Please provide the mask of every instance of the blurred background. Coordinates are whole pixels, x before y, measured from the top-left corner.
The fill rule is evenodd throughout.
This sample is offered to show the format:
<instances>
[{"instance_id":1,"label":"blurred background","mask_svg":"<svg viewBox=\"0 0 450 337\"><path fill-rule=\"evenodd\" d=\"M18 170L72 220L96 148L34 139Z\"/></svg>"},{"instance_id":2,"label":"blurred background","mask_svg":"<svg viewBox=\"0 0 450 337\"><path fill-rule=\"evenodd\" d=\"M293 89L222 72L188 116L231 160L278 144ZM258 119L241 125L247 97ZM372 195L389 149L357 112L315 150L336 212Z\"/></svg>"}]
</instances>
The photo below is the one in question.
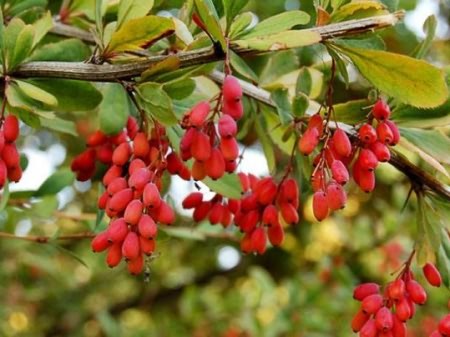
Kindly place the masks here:
<instances>
[{"instance_id":1,"label":"blurred background","mask_svg":"<svg viewBox=\"0 0 450 337\"><path fill-rule=\"evenodd\" d=\"M249 337L254 336L306 336L310 337L351 336L350 322L360 304L351 299L354 285L367 281L386 283L392 279L412 250L415 232L416 206L414 196L402 211L410 186L405 177L386 163L377 172L377 189L368 196L351 185L347 207L319 224L312 217L309 184L302 179L302 219L298 226L289 229L282 248L271 248L263 256L243 255L231 232L205 223L195 225L180 208L179 222L184 228L160 233L157 242L157 254L149 260L146 273L138 277L129 276L123 264L110 270L104 262L105 254L92 254L89 239L41 244L18 240L0 239L0 336L84 336L88 337L193 336ZM98 182L71 183L56 194L50 194L31 200L20 200L20 191L36 189L55 171L65 174L72 158L84 148L81 140L67 135L62 136L45 130L36 131L22 125L21 148L28 163L22 182L10 188L16 196L0 215L0 230L21 235L41 235L54 236L92 230L95 223ZM380 33L389 50L409 54L424 36L422 26L428 15L436 15L438 22L436 37L427 60L439 65L448 65L450 57L450 2L429 0L400 0L398 7L407 10L404 22ZM254 58L250 64L263 83L269 84L300 66L313 66L326 58L319 46L283 53L281 57L269 59L265 56ZM409 337L427 336L436 327L439 317L448 312L448 290L427 288L429 300L409 323ZM268 165L251 123L243 120L239 137L245 152L241 170L262 176L269 173ZM312 1L287 0L253 1L244 9L255 14L256 21L287 10L301 9L315 16ZM367 88L355 75L348 91L338 79L336 85L336 102L367 96ZM174 179L167 190L176 206L194 185ZM79 134L86 134L96 126L91 114L75 115ZM156 1L155 12L176 14L183 1ZM58 9L61 1L50 1L50 8ZM409 158L420 164L419 156L408 152ZM282 174L285 162L279 159L277 169ZM417 272L417 279L424 284L421 273ZM252 104L247 101L247 109L252 110ZM324 88L318 88L317 99Z\"/></svg>"}]
</instances>

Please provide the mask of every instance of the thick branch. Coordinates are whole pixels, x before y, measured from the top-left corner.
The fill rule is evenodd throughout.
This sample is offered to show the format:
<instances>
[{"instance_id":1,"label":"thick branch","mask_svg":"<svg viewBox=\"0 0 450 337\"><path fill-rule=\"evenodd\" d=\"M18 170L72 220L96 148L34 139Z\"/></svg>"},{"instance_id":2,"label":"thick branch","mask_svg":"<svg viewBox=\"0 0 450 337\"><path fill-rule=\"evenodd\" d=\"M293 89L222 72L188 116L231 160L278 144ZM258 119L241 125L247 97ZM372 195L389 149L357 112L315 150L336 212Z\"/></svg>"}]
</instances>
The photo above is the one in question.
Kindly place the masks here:
<instances>
[{"instance_id":1,"label":"thick branch","mask_svg":"<svg viewBox=\"0 0 450 337\"><path fill-rule=\"evenodd\" d=\"M389 162L390 164L410 178L413 182L425 187L446 199L450 201L450 189L430 174L426 172L412 163L405 157L392 148L391 151L391 158ZM246 95L255 99L263 103L275 108L276 106L270 96L270 92L244 81L240 81L243 91ZM217 83L223 83L224 78L224 74L218 71L214 71L208 76ZM352 128L349 126L339 122L339 126L347 132L351 133Z\"/></svg>"},{"instance_id":2,"label":"thick branch","mask_svg":"<svg viewBox=\"0 0 450 337\"><path fill-rule=\"evenodd\" d=\"M91 81L105 81L114 82L120 79L126 79L137 76L154 64L160 62L168 57L167 55L160 55L146 58L142 61L134 61L129 63L113 65L109 64L97 65L84 63L70 62L32 62L24 64L18 67L11 75L17 77L45 77L75 79ZM333 24L312 28L308 30L318 32L321 36L321 41L339 37L348 36L376 30L396 24L403 16L403 12L397 12L397 13ZM216 55L211 47L196 50L177 54L180 60L180 67L184 67L213 62L222 59L223 55ZM70 28L60 24L54 27L53 32L68 36L71 34L77 37L83 37L78 29ZM258 53L256 51L248 49L235 50L242 56Z\"/></svg>"}]
</instances>

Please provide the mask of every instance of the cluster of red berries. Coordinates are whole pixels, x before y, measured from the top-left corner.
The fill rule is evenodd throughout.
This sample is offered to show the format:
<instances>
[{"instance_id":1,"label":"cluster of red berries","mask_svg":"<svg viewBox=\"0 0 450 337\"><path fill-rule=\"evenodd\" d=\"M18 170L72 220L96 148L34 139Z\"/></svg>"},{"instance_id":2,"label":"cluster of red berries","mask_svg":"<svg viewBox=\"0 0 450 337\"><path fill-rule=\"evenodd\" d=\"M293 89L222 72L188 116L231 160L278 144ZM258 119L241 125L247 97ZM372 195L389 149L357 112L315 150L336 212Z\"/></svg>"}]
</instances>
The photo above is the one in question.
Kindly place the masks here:
<instances>
[{"instance_id":1,"label":"cluster of red berries","mask_svg":"<svg viewBox=\"0 0 450 337\"><path fill-rule=\"evenodd\" d=\"M450 314L445 315L440 321L438 325L438 329L432 332L430 336L428 337L449 337L450 335Z\"/></svg>"},{"instance_id":2,"label":"cluster of red berries","mask_svg":"<svg viewBox=\"0 0 450 337\"><path fill-rule=\"evenodd\" d=\"M208 176L213 179L219 179L227 172L234 172L237 166L236 160L239 155L238 143L235 137L237 132L237 126L236 121L243 116L242 89L238 81L235 77L229 75L225 78L222 90L222 95L221 108L218 103L212 114L210 102L206 101L201 101L185 114L181 126L187 130L180 141L180 154L183 161L193 158L194 160L192 167L192 177L196 180L201 180ZM214 116L222 111L218 123L217 132L214 122Z\"/></svg>"},{"instance_id":3,"label":"cluster of red berries","mask_svg":"<svg viewBox=\"0 0 450 337\"><path fill-rule=\"evenodd\" d=\"M320 221L327 217L331 212L345 207L347 196L343 187L350 179L349 168L352 164L352 177L364 192L371 192L375 186L375 176L374 171L379 162L387 162L390 158L389 146L397 145L400 137L399 131L394 122L389 120L390 114L389 106L380 99L375 104L368 122L362 125L358 131L358 139L354 139L353 144L346 132L339 128L333 131L328 126L328 121L324 121L319 113L312 116L309 121L306 129L298 143L299 151L305 155L311 154L322 140L324 145L313 161L315 167L311 179L313 191L313 212L316 219ZM378 124L375 129L372 124L375 119Z\"/></svg>"},{"instance_id":4,"label":"cluster of red berries","mask_svg":"<svg viewBox=\"0 0 450 337\"><path fill-rule=\"evenodd\" d=\"M354 317L352 321L352 328L354 332L359 332L360 337L406 337L407 330L405 322L413 317L415 313L415 304L422 305L427 301L427 295L424 289L414 278L412 271L407 266L402 270L397 279L386 286L383 294L380 294L380 286L375 283L365 283L356 287L353 294L354 299L361 301L361 305L360 309ZM426 278L431 285L436 286L440 286L441 282L441 277L439 272L433 264L429 263L424 266L423 272Z\"/></svg>"},{"instance_id":5,"label":"cluster of red berries","mask_svg":"<svg viewBox=\"0 0 450 337\"><path fill-rule=\"evenodd\" d=\"M155 239L157 232L157 223L166 224L172 224L175 218L174 212L167 202L162 199L160 193L162 186L161 177L167 166L166 156L169 144L165 134L165 129L156 124L151 132L150 140L145 133L139 131L135 133L125 132L124 140L113 150L109 168L103 177L103 182L105 190L98 200L98 207L104 210L111 220L107 229L96 236L91 245L94 252L108 251L106 261L111 268L117 266L123 258L127 261L129 273L138 274L144 269L144 255L151 255L155 249Z\"/></svg>"},{"instance_id":6,"label":"cluster of red berries","mask_svg":"<svg viewBox=\"0 0 450 337\"><path fill-rule=\"evenodd\" d=\"M77 173L77 180L84 181L91 179L95 172L96 168L96 162L99 162L109 166L112 162L113 153L115 148L135 137L139 129L136 119L129 117L127 123L126 128L114 136L108 136L99 130L96 131L87 138L87 149L74 158L71 165L71 170Z\"/></svg>"},{"instance_id":7,"label":"cluster of red berries","mask_svg":"<svg viewBox=\"0 0 450 337\"><path fill-rule=\"evenodd\" d=\"M238 173L244 194L240 200L231 199L227 200L217 193L210 201L204 201L201 193L193 192L184 199L183 204L184 209L194 209L193 218L198 222L208 218L212 224L221 223L225 228L233 222L244 234L241 243L241 250L246 253L253 252L263 254L267 246L267 238L273 246L280 246L284 239L284 230L280 219L289 224L296 224L300 220L297 210L299 206L299 189L296 181L291 178L287 178L277 185L272 177L258 178L251 174Z\"/></svg>"},{"instance_id":8,"label":"cluster of red berries","mask_svg":"<svg viewBox=\"0 0 450 337\"><path fill-rule=\"evenodd\" d=\"M20 164L20 156L16 146L15 142L19 135L19 120L13 115L8 115L2 122L0 129L0 189L3 187L7 179L14 182L18 182L22 176L22 170Z\"/></svg>"}]
</instances>

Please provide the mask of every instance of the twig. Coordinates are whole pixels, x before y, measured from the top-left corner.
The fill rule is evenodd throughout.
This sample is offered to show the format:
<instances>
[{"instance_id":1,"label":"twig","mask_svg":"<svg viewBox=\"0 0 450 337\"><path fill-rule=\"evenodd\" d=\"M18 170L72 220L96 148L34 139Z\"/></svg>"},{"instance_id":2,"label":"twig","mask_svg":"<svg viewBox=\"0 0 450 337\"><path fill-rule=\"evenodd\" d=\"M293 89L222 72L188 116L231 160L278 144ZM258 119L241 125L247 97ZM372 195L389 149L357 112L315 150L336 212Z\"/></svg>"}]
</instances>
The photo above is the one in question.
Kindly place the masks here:
<instances>
[{"instance_id":1,"label":"twig","mask_svg":"<svg viewBox=\"0 0 450 337\"><path fill-rule=\"evenodd\" d=\"M26 236L20 236L10 233L4 232L0 232L0 239L13 239L29 241L37 243L47 243L53 240L80 240L93 238L96 234L91 232L77 233L75 234L63 235L55 237L30 235Z\"/></svg>"},{"instance_id":2,"label":"twig","mask_svg":"<svg viewBox=\"0 0 450 337\"><path fill-rule=\"evenodd\" d=\"M115 82L121 79L128 79L139 75L151 66L166 59L170 55L158 55L145 58L141 61L133 61L129 63L121 64L106 64L98 65L79 62L34 62L26 63L18 67L11 75L15 77L22 77L26 78L35 77L44 77L74 79L93 81L98 81ZM339 37L348 36L372 31L394 25L404 16L404 12L396 12L396 13L368 18L348 21L309 29L306 30L318 32L321 36L321 41ZM218 61L224 59L225 55L216 53L213 48L204 48L186 52L181 52L176 55L180 61L180 67L185 67ZM253 54L262 53L251 49L243 49L231 48L236 52L242 56ZM79 30L62 30L62 24L58 24L56 30L68 36L69 32L81 37Z\"/></svg>"}]
</instances>

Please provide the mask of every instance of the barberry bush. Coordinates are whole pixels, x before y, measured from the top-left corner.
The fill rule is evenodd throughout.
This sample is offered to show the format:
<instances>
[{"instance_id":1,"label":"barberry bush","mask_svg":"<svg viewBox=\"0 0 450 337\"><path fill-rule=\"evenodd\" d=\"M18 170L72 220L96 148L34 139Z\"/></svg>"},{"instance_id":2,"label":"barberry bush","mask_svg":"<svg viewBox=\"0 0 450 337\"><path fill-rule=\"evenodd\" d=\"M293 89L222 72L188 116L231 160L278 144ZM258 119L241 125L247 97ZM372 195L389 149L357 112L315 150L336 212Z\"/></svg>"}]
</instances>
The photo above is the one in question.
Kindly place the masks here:
<instances>
[{"instance_id":1,"label":"barberry bush","mask_svg":"<svg viewBox=\"0 0 450 337\"><path fill-rule=\"evenodd\" d=\"M331 336L394 337L415 336L450 337L450 274L449 99L448 32L434 37L444 26L448 5L442 4L441 14L405 27L405 11L393 0L291 1L205 0L169 1L113 0L0 1L0 295L0 336ZM415 1L405 1L401 7L414 9ZM413 28L424 35L420 39L412 33Z\"/></svg>"}]
</instances>

